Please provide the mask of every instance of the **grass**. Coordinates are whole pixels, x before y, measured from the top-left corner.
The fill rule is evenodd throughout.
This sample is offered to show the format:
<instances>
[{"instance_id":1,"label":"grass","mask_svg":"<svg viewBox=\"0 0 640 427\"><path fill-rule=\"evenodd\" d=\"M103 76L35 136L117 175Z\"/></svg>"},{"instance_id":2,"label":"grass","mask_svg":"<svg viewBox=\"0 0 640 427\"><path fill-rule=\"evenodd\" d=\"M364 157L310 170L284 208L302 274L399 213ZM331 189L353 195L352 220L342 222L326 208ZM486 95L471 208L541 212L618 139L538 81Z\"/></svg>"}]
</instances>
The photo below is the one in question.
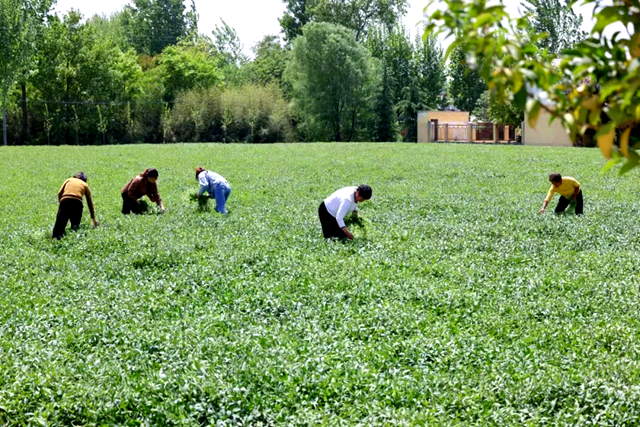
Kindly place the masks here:
<instances>
[{"instance_id":1,"label":"grass","mask_svg":"<svg viewBox=\"0 0 640 427\"><path fill-rule=\"evenodd\" d=\"M640 421L640 339L637 171L621 178L614 174L599 175L604 162L597 150L507 146L369 144L257 145L201 145L16 148L0 149L0 425L533 425L637 425ZM323 240L316 210L322 199L340 187L362 183L373 186L373 200L360 206L362 222L350 226L357 240L345 243ZM81 229L58 242L49 239L57 208L56 193L62 182L80 169L88 174L100 227L91 229L87 209ZM160 170L159 189L168 211L162 215L121 216L120 187L148 166ZM554 170L576 177L585 189L585 216L537 214L549 186L545 177ZM233 186L226 217L192 200L197 187L192 169L200 164L225 176Z\"/></svg>"}]
</instances>

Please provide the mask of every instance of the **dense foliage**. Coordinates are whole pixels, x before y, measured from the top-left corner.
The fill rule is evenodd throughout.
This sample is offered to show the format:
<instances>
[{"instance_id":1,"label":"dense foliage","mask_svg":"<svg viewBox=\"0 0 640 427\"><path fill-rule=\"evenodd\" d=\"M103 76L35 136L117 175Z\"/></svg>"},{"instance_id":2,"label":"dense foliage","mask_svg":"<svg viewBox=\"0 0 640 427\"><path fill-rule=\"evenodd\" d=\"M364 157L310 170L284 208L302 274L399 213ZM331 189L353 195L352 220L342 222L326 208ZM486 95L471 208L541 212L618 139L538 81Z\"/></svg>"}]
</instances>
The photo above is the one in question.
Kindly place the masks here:
<instances>
[{"instance_id":1,"label":"dense foliage","mask_svg":"<svg viewBox=\"0 0 640 427\"><path fill-rule=\"evenodd\" d=\"M621 171L627 171L640 164L640 157L634 148L640 139L640 2L636 0L583 0L582 4L593 6L595 24L588 38L555 54L539 42L549 34L530 34L531 16L512 18L508 15L502 2L494 4L485 0L443 0L444 7L434 12L428 19L426 33L431 35L442 34L456 38L450 48L463 51L470 66L480 72L494 98L503 103L513 102L518 109L526 108L531 125L535 125L541 111L546 111L555 119L559 120L573 139L594 133L605 157L612 158L609 167L626 158L627 162ZM612 36L606 35L609 28L617 29ZM568 47L564 40L554 40L563 43L563 47ZM616 141L619 148L613 148Z\"/></svg>"},{"instance_id":2,"label":"dense foliage","mask_svg":"<svg viewBox=\"0 0 640 427\"><path fill-rule=\"evenodd\" d=\"M640 418L639 309L637 215L634 180L598 173L603 163L598 151L525 147L405 144L194 145L83 147L11 147L0 151L0 252L0 424L8 427L27 425L386 425L637 425ZM324 242L316 212L320 201L342 185L370 183L374 198L361 206L362 227L350 225L356 236L355 242ZM49 239L57 208L56 193L63 180L81 169L88 173L100 226L93 230L86 215L81 230L56 243ZM152 165L160 170L159 189L167 208L165 215L121 216L120 189L132 176ZM584 187L585 217L536 215L548 188L547 174L555 170L575 176ZM230 216L224 217L190 199L197 187L192 170L197 164L219 172L231 182ZM45 164L35 185L21 185L34 164Z\"/></svg>"},{"instance_id":3,"label":"dense foliage","mask_svg":"<svg viewBox=\"0 0 640 427\"><path fill-rule=\"evenodd\" d=\"M5 144L89 145L100 144L186 142L227 134L219 131L202 132L197 111L194 115L194 131L185 132L183 112L175 112L177 98L186 93L202 98L221 90L234 94L256 86L286 102L286 113L258 128L276 130L257 138L255 132L240 131L216 141L273 141L274 134L281 142L331 140L368 141L415 141L417 132L415 112L421 108L436 109L451 108L492 113L479 115L501 123L519 124L524 110L523 93L494 91L480 99L487 89L486 76L501 75L500 55L491 55L491 60L483 62L456 46L447 65L437 36L415 37L414 28L407 29L401 24L408 5L407 0L285 0L285 13L280 21L283 38L270 34L246 50L236 30L222 19L210 35L199 33L195 2L179 0L134 0L111 16L84 17L76 10L55 14L52 0L0 0L0 47L3 60L0 67ZM349 58L371 56L373 60L340 61L313 71L321 81L331 82L341 75L344 95L358 93L345 111L326 113L327 95L324 90L301 91L299 81L306 73L294 73L299 77L285 80L285 69L295 69L301 58L292 52L297 40L304 38L305 28L319 25L334 28L341 45L351 45ZM584 36L577 29L582 22L562 0L526 0L522 7L531 14L517 29L517 35L537 49L544 48L551 52L570 47ZM237 117L226 116L224 123L247 123L246 115L254 101L248 100ZM466 35L456 29L455 34L466 44ZM549 31L549 38L539 38L540 31ZM272 117L271 111L261 111L261 117ZM549 67L551 57L539 61ZM286 116L286 132L279 121ZM483 63L483 72L473 69ZM338 115L341 129L336 133ZM348 80L359 73L362 78ZM210 129L222 126L211 123Z\"/></svg>"},{"instance_id":4,"label":"dense foliage","mask_svg":"<svg viewBox=\"0 0 640 427\"><path fill-rule=\"evenodd\" d=\"M374 101L373 87L377 86L378 68L369 51L362 45L356 42L352 31L344 27L326 23L310 23L304 27L304 34L295 40L286 76L292 87L293 98L303 115L304 121L304 131L310 140L349 141L358 140L361 135L367 131L367 120Z\"/></svg>"}]
</instances>

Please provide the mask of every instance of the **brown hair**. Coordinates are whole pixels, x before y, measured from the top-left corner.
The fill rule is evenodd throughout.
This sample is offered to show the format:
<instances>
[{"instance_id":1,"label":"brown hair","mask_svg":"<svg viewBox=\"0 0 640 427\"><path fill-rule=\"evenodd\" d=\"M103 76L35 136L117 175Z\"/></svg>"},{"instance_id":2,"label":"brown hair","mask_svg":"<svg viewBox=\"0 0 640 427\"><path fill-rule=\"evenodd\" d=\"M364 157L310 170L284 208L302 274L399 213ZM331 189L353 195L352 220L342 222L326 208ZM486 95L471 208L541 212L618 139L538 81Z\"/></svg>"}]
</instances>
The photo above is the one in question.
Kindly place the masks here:
<instances>
[{"instance_id":1,"label":"brown hair","mask_svg":"<svg viewBox=\"0 0 640 427\"><path fill-rule=\"evenodd\" d=\"M74 174L74 178L79 179L85 182L87 182L87 177L85 173L81 171L82 172L78 172L75 176Z\"/></svg>"},{"instance_id":2,"label":"brown hair","mask_svg":"<svg viewBox=\"0 0 640 427\"><path fill-rule=\"evenodd\" d=\"M553 173L549 175L549 181L553 183L554 182L560 182L562 181L562 177L561 174L557 173Z\"/></svg>"},{"instance_id":3,"label":"brown hair","mask_svg":"<svg viewBox=\"0 0 640 427\"><path fill-rule=\"evenodd\" d=\"M149 168L147 169L140 175L144 177L157 178L159 175L158 171L154 168Z\"/></svg>"},{"instance_id":4,"label":"brown hair","mask_svg":"<svg viewBox=\"0 0 640 427\"><path fill-rule=\"evenodd\" d=\"M195 170L195 176L197 181L198 179L198 177L200 173L205 172L205 169L201 167L196 167Z\"/></svg>"}]
</instances>

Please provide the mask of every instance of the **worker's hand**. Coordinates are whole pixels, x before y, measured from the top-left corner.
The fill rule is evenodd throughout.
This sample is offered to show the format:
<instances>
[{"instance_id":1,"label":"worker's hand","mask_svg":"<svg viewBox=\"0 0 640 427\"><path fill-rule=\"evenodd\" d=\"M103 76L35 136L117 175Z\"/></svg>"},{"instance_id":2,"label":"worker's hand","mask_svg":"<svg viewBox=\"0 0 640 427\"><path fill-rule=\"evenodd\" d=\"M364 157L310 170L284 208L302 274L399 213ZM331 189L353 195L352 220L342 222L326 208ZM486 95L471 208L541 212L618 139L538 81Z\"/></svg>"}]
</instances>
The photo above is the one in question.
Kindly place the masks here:
<instances>
[{"instance_id":1,"label":"worker's hand","mask_svg":"<svg viewBox=\"0 0 640 427\"><path fill-rule=\"evenodd\" d=\"M98 226L98 221L97 223L96 219L92 219L94 227L94 228Z\"/></svg>"},{"instance_id":2,"label":"worker's hand","mask_svg":"<svg viewBox=\"0 0 640 427\"><path fill-rule=\"evenodd\" d=\"M195 197L199 199L201 196L200 194L196 194L196 196Z\"/></svg>"},{"instance_id":3,"label":"worker's hand","mask_svg":"<svg viewBox=\"0 0 640 427\"><path fill-rule=\"evenodd\" d=\"M164 213L165 212L165 208L164 206L160 206L160 213Z\"/></svg>"},{"instance_id":4,"label":"worker's hand","mask_svg":"<svg viewBox=\"0 0 640 427\"><path fill-rule=\"evenodd\" d=\"M540 214L544 213L546 209L544 208L543 208L537 213Z\"/></svg>"},{"instance_id":5,"label":"worker's hand","mask_svg":"<svg viewBox=\"0 0 640 427\"><path fill-rule=\"evenodd\" d=\"M345 230L345 233L347 237L349 240L353 240L354 238L354 237L350 231L349 233L348 229L346 232Z\"/></svg>"}]
</instances>

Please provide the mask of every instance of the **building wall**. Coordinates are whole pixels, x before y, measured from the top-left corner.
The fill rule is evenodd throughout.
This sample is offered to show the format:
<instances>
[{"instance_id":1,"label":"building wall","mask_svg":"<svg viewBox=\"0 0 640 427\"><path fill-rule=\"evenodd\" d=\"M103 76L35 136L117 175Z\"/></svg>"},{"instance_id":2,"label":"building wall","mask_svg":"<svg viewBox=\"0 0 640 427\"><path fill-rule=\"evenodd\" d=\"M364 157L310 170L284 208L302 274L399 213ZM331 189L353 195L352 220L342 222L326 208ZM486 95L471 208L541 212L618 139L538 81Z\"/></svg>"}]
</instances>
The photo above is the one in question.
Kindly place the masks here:
<instances>
[{"instance_id":1,"label":"building wall","mask_svg":"<svg viewBox=\"0 0 640 427\"><path fill-rule=\"evenodd\" d=\"M438 123L468 123L470 120L470 116L469 112L445 111L420 111L418 114L418 142L428 142L428 123L432 120L438 120Z\"/></svg>"},{"instance_id":2,"label":"building wall","mask_svg":"<svg viewBox=\"0 0 640 427\"><path fill-rule=\"evenodd\" d=\"M528 117L525 113L525 118L523 139L524 145L547 146L573 146L573 143L558 120L554 120L550 125L549 122L550 116L547 112L542 111L537 121L536 128L532 128L528 122Z\"/></svg>"}]
</instances>

